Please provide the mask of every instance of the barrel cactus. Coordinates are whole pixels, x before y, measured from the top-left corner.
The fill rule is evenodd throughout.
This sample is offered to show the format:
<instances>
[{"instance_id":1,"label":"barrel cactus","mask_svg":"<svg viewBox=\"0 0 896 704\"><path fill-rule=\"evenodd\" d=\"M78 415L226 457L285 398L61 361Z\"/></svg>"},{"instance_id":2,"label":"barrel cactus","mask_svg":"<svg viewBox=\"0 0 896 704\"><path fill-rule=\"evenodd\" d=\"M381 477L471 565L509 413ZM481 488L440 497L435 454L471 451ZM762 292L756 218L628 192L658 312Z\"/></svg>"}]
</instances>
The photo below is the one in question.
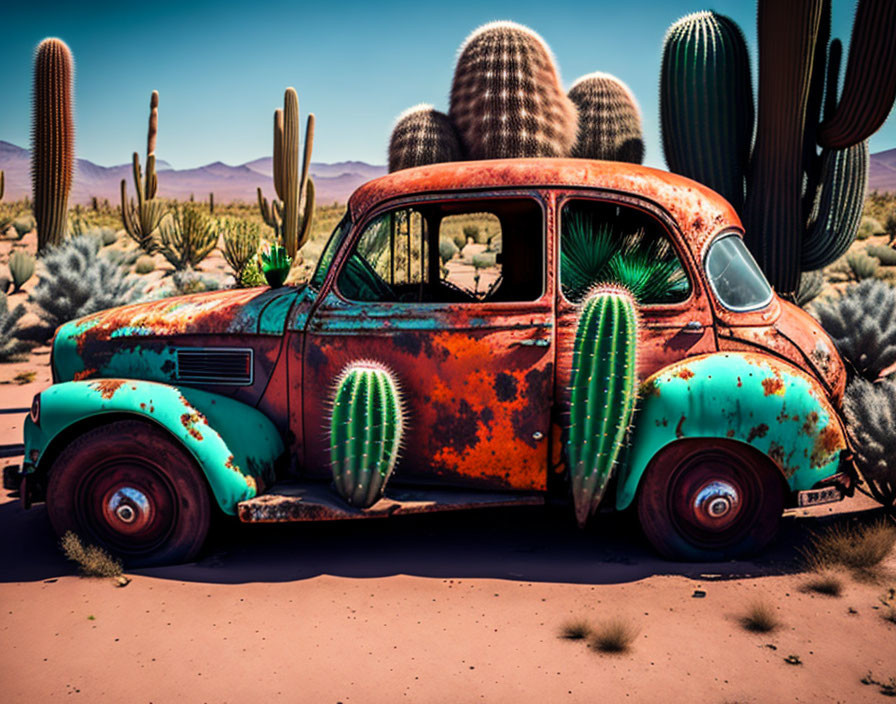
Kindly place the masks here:
<instances>
[{"instance_id":1,"label":"barrel cactus","mask_svg":"<svg viewBox=\"0 0 896 704\"><path fill-rule=\"evenodd\" d=\"M576 332L570 394L570 415L568 437L566 445L576 517L579 526L583 527L602 499L627 433L635 406L637 389L636 366L636 352L638 337L638 323L635 300L627 290L618 286L603 285L595 288L587 297L582 307Z\"/></svg>"},{"instance_id":2,"label":"barrel cactus","mask_svg":"<svg viewBox=\"0 0 896 704\"><path fill-rule=\"evenodd\" d=\"M67 216L67 204L73 176L74 158L73 86L74 70L72 54L65 42L56 38L47 38L40 43L35 54L33 100L32 163L33 210L36 222L39 253L61 243L65 236Z\"/></svg>"},{"instance_id":3,"label":"barrel cactus","mask_svg":"<svg viewBox=\"0 0 896 704\"><path fill-rule=\"evenodd\" d=\"M8 267L12 277L13 287L13 293L18 292L27 281L33 275L35 268L35 259L33 255L23 250L16 250L9 256Z\"/></svg>"},{"instance_id":4,"label":"barrel cactus","mask_svg":"<svg viewBox=\"0 0 896 704\"><path fill-rule=\"evenodd\" d=\"M389 172L416 166L462 160L462 152L456 131L447 115L434 109L431 105L421 104L404 111L397 119L391 135L388 152Z\"/></svg>"},{"instance_id":5,"label":"barrel cactus","mask_svg":"<svg viewBox=\"0 0 896 704\"><path fill-rule=\"evenodd\" d=\"M336 490L351 505L358 508L367 508L380 499L397 462L404 426L403 410L399 390L393 375L387 368L375 362L363 361L348 365L337 381L332 406L330 429L330 453L332 474Z\"/></svg>"},{"instance_id":6,"label":"barrel cactus","mask_svg":"<svg viewBox=\"0 0 896 704\"><path fill-rule=\"evenodd\" d=\"M577 135L577 117L575 107L563 90L553 56L543 39L531 29L512 22L496 22L485 25L473 32L460 49L451 90L449 115L459 134L467 156L472 159L569 156Z\"/></svg>"},{"instance_id":7,"label":"barrel cactus","mask_svg":"<svg viewBox=\"0 0 896 704\"><path fill-rule=\"evenodd\" d=\"M643 163L644 149L640 110L634 95L625 83L610 74L595 72L577 79L567 95L578 109L578 138L572 150L572 157L610 160L634 163Z\"/></svg>"}]
</instances>

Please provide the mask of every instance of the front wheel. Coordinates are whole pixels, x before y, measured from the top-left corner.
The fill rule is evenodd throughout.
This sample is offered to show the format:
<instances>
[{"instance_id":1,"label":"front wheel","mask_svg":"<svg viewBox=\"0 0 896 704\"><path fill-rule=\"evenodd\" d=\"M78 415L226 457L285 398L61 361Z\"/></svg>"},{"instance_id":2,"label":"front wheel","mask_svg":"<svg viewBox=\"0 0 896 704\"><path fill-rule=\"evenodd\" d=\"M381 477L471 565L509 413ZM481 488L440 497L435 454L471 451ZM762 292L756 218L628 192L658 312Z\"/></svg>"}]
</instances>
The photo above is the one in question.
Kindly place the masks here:
<instances>
[{"instance_id":1,"label":"front wheel","mask_svg":"<svg viewBox=\"0 0 896 704\"><path fill-rule=\"evenodd\" d=\"M211 506L204 479L191 456L163 430L141 421L117 421L89 431L72 442L57 457L50 470L47 500L49 519L60 537L70 530L89 543L97 544L132 567L183 562L194 557L204 542L210 522Z\"/></svg>"},{"instance_id":2,"label":"front wheel","mask_svg":"<svg viewBox=\"0 0 896 704\"><path fill-rule=\"evenodd\" d=\"M715 561L740 557L760 551L776 534L783 511L785 491L778 469L755 449L737 442L706 438L678 441L664 448L653 458L645 473L639 493L637 508L643 531L655 548L667 558L691 561Z\"/></svg>"}]
</instances>

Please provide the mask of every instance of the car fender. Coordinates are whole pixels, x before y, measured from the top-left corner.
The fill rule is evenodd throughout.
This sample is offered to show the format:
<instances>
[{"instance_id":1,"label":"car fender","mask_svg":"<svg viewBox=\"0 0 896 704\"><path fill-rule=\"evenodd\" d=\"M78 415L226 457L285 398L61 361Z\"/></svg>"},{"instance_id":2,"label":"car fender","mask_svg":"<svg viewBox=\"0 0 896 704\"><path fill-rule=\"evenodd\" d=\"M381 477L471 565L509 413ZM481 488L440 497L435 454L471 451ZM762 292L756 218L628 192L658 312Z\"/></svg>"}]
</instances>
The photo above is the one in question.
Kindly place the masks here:
<instances>
[{"instance_id":1,"label":"car fender","mask_svg":"<svg viewBox=\"0 0 896 704\"><path fill-rule=\"evenodd\" d=\"M25 428L25 458L33 468L39 466L41 459L54 442L66 437L65 430L89 418L106 414L138 416L163 427L191 454L205 475L217 503L226 514L235 514L237 503L255 496L274 480L274 463L284 452L283 442L273 423L257 409L229 398L195 389L139 380L123 379L96 379L55 384L39 394L39 423L27 418Z\"/></svg>"},{"instance_id":2,"label":"car fender","mask_svg":"<svg viewBox=\"0 0 896 704\"><path fill-rule=\"evenodd\" d=\"M769 457L778 468L792 491L805 490L838 471L840 452L848 447L842 422L818 381L791 364L766 355L730 352L708 354L690 358L664 368L642 383L626 461L621 469L617 486L616 507L623 510L632 503L641 479L651 459L665 446L679 439L705 437L724 438L748 444Z\"/></svg>"}]
</instances>

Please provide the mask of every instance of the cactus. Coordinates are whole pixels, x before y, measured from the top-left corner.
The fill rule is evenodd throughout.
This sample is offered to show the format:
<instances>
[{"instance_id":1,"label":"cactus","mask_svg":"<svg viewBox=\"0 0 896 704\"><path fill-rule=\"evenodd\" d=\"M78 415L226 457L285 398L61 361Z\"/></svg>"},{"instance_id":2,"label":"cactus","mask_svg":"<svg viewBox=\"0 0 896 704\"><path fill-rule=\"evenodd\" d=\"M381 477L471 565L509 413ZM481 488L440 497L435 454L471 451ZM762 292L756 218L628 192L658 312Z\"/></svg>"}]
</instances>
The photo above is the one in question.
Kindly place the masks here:
<instances>
[{"instance_id":1,"label":"cactus","mask_svg":"<svg viewBox=\"0 0 896 704\"><path fill-rule=\"evenodd\" d=\"M177 208L167 217L161 221L159 229L162 254L178 271L196 267L217 245L218 237L214 222L199 210L198 206L191 205Z\"/></svg>"},{"instance_id":2,"label":"cactus","mask_svg":"<svg viewBox=\"0 0 896 704\"><path fill-rule=\"evenodd\" d=\"M258 202L263 219L274 231L292 260L310 236L314 207L314 185L308 174L314 137L315 117L313 113L308 115L306 128L303 158L300 172L298 159L299 147L299 111L297 94L294 88L286 88L284 96L284 108L274 111L274 138L273 179L278 200L268 203L258 188Z\"/></svg>"},{"instance_id":3,"label":"cactus","mask_svg":"<svg viewBox=\"0 0 896 704\"><path fill-rule=\"evenodd\" d=\"M16 361L23 358L28 348L27 344L16 337L16 328L20 319L25 315L26 311L24 304L20 304L9 312L7 297L5 293L0 292L0 362Z\"/></svg>"},{"instance_id":4,"label":"cactus","mask_svg":"<svg viewBox=\"0 0 896 704\"><path fill-rule=\"evenodd\" d=\"M20 240L34 229L34 222L30 215L27 217L17 218L13 220L12 225L16 232L16 237Z\"/></svg>"},{"instance_id":5,"label":"cactus","mask_svg":"<svg viewBox=\"0 0 896 704\"><path fill-rule=\"evenodd\" d=\"M146 169L145 176L141 173L141 169L138 152L133 152L132 163L133 175L137 199L136 206L133 200L128 201L126 180L122 179L120 184L121 200L121 215L125 230L147 254L153 254L160 248L156 235L161 222L165 215L165 206L155 198L157 192L158 184L155 168L155 150L157 137L159 96L157 91L153 91L151 95L147 143Z\"/></svg>"},{"instance_id":6,"label":"cactus","mask_svg":"<svg viewBox=\"0 0 896 704\"><path fill-rule=\"evenodd\" d=\"M896 380L892 379L875 384L859 378L852 381L846 390L844 408L848 429L855 452L855 462L873 498L892 511L896 506L896 453L892 452L896 444Z\"/></svg>"},{"instance_id":7,"label":"cactus","mask_svg":"<svg viewBox=\"0 0 896 704\"><path fill-rule=\"evenodd\" d=\"M845 258L845 270L848 276L858 282L876 277L878 273L880 262L863 251L848 252Z\"/></svg>"},{"instance_id":8,"label":"cactus","mask_svg":"<svg viewBox=\"0 0 896 704\"><path fill-rule=\"evenodd\" d=\"M33 274L35 269L35 257L23 250L17 250L10 255L8 265L12 277L13 287L13 293L18 292L27 281Z\"/></svg>"},{"instance_id":9,"label":"cactus","mask_svg":"<svg viewBox=\"0 0 896 704\"><path fill-rule=\"evenodd\" d=\"M0 200L2 200L4 194L5 182L5 174L3 170L0 170Z\"/></svg>"},{"instance_id":10,"label":"cactus","mask_svg":"<svg viewBox=\"0 0 896 704\"><path fill-rule=\"evenodd\" d=\"M576 107L563 91L552 54L541 37L529 28L510 22L494 22L475 30L461 47L454 74L451 91L449 115L458 132L466 155L472 159L523 157L557 157L570 155L577 133Z\"/></svg>"},{"instance_id":11,"label":"cactus","mask_svg":"<svg viewBox=\"0 0 896 704\"><path fill-rule=\"evenodd\" d=\"M227 219L221 222L224 247L223 256L233 272L238 287L242 284L244 272L249 263L254 259L260 244L260 236L259 227L256 223L239 219Z\"/></svg>"},{"instance_id":12,"label":"cactus","mask_svg":"<svg viewBox=\"0 0 896 704\"><path fill-rule=\"evenodd\" d=\"M744 201L744 179L749 160L753 129L754 109L748 50L741 29L728 17L712 12L698 12L680 19L669 28L664 41L660 87L660 106L663 149L670 170L692 178L714 189L740 210Z\"/></svg>"},{"instance_id":13,"label":"cactus","mask_svg":"<svg viewBox=\"0 0 896 704\"><path fill-rule=\"evenodd\" d=\"M336 384L332 405L330 428L330 454L333 479L336 490L350 505L360 508L369 507L382 497L386 485L395 467L403 435L404 415L399 390L392 373L384 367L374 362L364 361L351 364L342 372Z\"/></svg>"},{"instance_id":14,"label":"cactus","mask_svg":"<svg viewBox=\"0 0 896 704\"><path fill-rule=\"evenodd\" d=\"M281 245L272 245L269 250L261 254L261 270L268 285L272 288L277 288L282 286L288 275L292 264L292 259L288 254L285 247Z\"/></svg>"},{"instance_id":15,"label":"cactus","mask_svg":"<svg viewBox=\"0 0 896 704\"><path fill-rule=\"evenodd\" d=\"M456 132L448 116L434 109L431 105L421 104L404 111L398 118L391 134L388 152L389 171L391 172L416 166L461 160L463 158L461 146Z\"/></svg>"},{"instance_id":16,"label":"cactus","mask_svg":"<svg viewBox=\"0 0 896 704\"><path fill-rule=\"evenodd\" d=\"M856 237L857 240L865 240L872 236L884 234L884 227L879 220L869 216L866 216L861 218Z\"/></svg>"},{"instance_id":17,"label":"cactus","mask_svg":"<svg viewBox=\"0 0 896 704\"><path fill-rule=\"evenodd\" d=\"M570 416L568 437L566 446L576 518L580 528L584 526L599 504L612 474L630 424L635 405L637 388L636 367L636 352L638 337L638 325L635 301L631 294L621 287L605 285L596 287L589 295L582 307L576 332L570 393Z\"/></svg>"},{"instance_id":18,"label":"cactus","mask_svg":"<svg viewBox=\"0 0 896 704\"><path fill-rule=\"evenodd\" d=\"M67 202L72 183L74 161L73 84L74 71L72 55L67 45L59 39L49 38L41 42L36 50L34 73L32 148L32 166L33 210L36 222L39 254L61 243L65 237Z\"/></svg>"},{"instance_id":19,"label":"cactus","mask_svg":"<svg viewBox=\"0 0 896 704\"><path fill-rule=\"evenodd\" d=\"M135 264L135 273L139 275L145 275L155 271L155 262L153 257L149 255L144 254L139 256Z\"/></svg>"},{"instance_id":20,"label":"cactus","mask_svg":"<svg viewBox=\"0 0 896 704\"><path fill-rule=\"evenodd\" d=\"M210 191L209 196L209 214L212 215L214 214L214 193Z\"/></svg>"},{"instance_id":21,"label":"cactus","mask_svg":"<svg viewBox=\"0 0 896 704\"><path fill-rule=\"evenodd\" d=\"M867 247L866 248L866 252L871 256L877 259L883 266L896 266L896 249L883 245L872 245Z\"/></svg>"},{"instance_id":22,"label":"cactus","mask_svg":"<svg viewBox=\"0 0 896 704\"><path fill-rule=\"evenodd\" d=\"M644 150L640 110L633 94L626 84L610 74L596 72L577 79L567 94L578 110L578 136L570 154L574 157L620 161L640 164L643 160Z\"/></svg>"}]
</instances>

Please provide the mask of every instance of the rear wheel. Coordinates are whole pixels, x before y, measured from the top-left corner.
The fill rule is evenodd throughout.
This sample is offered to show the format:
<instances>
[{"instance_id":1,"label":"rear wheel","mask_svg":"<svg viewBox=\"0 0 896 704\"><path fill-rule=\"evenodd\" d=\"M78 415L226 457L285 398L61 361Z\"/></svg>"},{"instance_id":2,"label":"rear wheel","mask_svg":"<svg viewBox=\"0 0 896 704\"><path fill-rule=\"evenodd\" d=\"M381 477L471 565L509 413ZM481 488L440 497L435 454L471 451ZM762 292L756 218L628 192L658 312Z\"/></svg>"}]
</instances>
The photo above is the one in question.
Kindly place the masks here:
<instances>
[{"instance_id":1,"label":"rear wheel","mask_svg":"<svg viewBox=\"0 0 896 704\"><path fill-rule=\"evenodd\" d=\"M75 440L60 453L51 467L47 495L48 512L53 527L60 536L71 530L88 543L97 544L132 566L175 563L190 560L202 546L210 524L211 508L205 481L191 456L161 429L140 421L118 421L91 430Z\"/></svg>"},{"instance_id":2,"label":"rear wheel","mask_svg":"<svg viewBox=\"0 0 896 704\"><path fill-rule=\"evenodd\" d=\"M766 546L776 534L783 510L785 491L779 472L771 461L753 448L733 441L706 438L680 441L665 447L653 458L643 478L638 500L638 513L644 533L659 552L668 558L695 561L712 561L734 558L757 552Z\"/></svg>"}]
</instances>

